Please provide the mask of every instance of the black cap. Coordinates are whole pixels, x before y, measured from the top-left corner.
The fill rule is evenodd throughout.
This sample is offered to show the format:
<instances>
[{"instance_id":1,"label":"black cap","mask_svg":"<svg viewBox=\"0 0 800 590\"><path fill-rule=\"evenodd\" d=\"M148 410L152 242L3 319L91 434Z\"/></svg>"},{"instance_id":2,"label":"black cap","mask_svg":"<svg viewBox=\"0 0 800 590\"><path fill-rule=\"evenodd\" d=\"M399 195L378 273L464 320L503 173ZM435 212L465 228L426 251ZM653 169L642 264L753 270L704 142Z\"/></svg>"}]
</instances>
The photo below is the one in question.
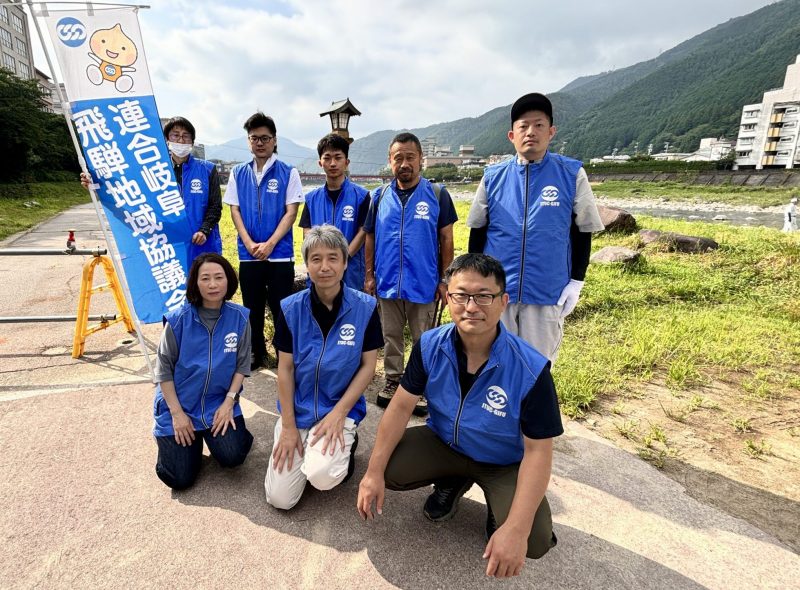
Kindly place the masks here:
<instances>
[{"instance_id":1,"label":"black cap","mask_svg":"<svg viewBox=\"0 0 800 590\"><path fill-rule=\"evenodd\" d=\"M512 127L514 122L527 112L535 110L543 112L547 115L552 126L553 122L553 116L552 105L550 101L545 95L538 93L530 93L521 97L515 101L511 108L511 121Z\"/></svg>"}]
</instances>

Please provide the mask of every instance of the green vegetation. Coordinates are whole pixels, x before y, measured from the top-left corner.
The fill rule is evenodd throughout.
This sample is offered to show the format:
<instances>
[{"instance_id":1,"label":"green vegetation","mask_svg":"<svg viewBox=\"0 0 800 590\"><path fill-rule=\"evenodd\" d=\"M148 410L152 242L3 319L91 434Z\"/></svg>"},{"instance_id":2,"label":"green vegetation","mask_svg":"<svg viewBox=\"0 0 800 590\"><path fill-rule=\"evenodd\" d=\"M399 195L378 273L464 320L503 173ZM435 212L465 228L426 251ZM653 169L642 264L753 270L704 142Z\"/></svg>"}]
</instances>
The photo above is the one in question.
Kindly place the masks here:
<instances>
[{"instance_id":1,"label":"green vegetation","mask_svg":"<svg viewBox=\"0 0 800 590\"><path fill-rule=\"evenodd\" d=\"M598 397L633 393L646 382L654 381L678 390L690 389L713 378L732 384L759 400L772 399L796 388L798 373L796 352L800 346L800 307L794 299L800 291L800 239L765 228L724 227L705 223L679 222L639 216L639 223L648 228L711 237L721 244L719 250L699 256L647 250L646 262L631 269L613 265L591 265L580 304L567 322L565 338L554 373L564 412L571 416L580 416ZM636 246L637 236L600 236L594 240L593 251L608 245ZM669 410L680 418L681 411Z\"/></svg>"},{"instance_id":2,"label":"green vegetation","mask_svg":"<svg viewBox=\"0 0 800 590\"><path fill-rule=\"evenodd\" d=\"M634 199L638 198L657 199L703 203L714 202L735 205L751 205L763 207L785 205L792 196L800 192L798 188L751 187L737 186L729 184L710 186L695 185L677 182L637 182L621 180L608 180L594 186L595 195L616 198L625 198Z\"/></svg>"},{"instance_id":3,"label":"green vegetation","mask_svg":"<svg viewBox=\"0 0 800 590\"><path fill-rule=\"evenodd\" d=\"M7 70L0 68L0 182L19 181L29 182L63 180L53 176L53 171L70 171L72 179L80 171L64 117L42 111L41 93L35 80L22 80Z\"/></svg>"},{"instance_id":4,"label":"green vegetation","mask_svg":"<svg viewBox=\"0 0 800 590\"><path fill-rule=\"evenodd\" d=\"M51 182L28 184L0 184L0 240L15 233L26 230L56 214L75 205L90 202L89 194L76 180L70 182Z\"/></svg>"}]
</instances>

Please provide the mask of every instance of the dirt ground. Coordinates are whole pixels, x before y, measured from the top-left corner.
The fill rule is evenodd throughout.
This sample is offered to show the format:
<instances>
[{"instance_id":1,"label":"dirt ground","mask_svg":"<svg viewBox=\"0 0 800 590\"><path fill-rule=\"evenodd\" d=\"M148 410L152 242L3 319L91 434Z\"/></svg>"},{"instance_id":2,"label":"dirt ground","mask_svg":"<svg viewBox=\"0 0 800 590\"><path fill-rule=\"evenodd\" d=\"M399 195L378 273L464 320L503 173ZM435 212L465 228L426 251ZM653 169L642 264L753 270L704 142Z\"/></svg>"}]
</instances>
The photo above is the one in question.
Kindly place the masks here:
<instances>
[{"instance_id":1,"label":"dirt ground","mask_svg":"<svg viewBox=\"0 0 800 590\"><path fill-rule=\"evenodd\" d=\"M795 507L800 499L800 392L796 391L771 399L763 399L744 393L740 384L714 380L704 386L690 391L675 392L657 383L650 383L633 395L600 399L581 421L589 428L621 448L641 457L684 486L692 497L721 509L775 535L795 551L800 553L800 520Z\"/></svg>"}]
</instances>

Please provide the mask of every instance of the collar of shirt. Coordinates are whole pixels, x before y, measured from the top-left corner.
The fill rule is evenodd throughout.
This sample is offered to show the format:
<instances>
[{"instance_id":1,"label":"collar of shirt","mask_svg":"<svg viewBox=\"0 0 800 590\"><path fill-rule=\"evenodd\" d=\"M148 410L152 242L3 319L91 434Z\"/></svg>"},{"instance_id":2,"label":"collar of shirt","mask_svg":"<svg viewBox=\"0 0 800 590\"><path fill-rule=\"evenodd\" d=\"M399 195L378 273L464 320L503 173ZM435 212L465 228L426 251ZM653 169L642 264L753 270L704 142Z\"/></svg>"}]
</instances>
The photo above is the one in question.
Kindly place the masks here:
<instances>
[{"instance_id":1,"label":"collar of shirt","mask_svg":"<svg viewBox=\"0 0 800 590\"><path fill-rule=\"evenodd\" d=\"M459 334L458 329L453 330L454 338L454 347L458 364L459 373L464 374L469 374L467 370L467 357L463 349L463 344ZM479 375L488 362L488 358L487 361L482 364L474 374L475 378ZM498 324L495 340L500 333L500 328Z\"/></svg>"},{"instance_id":2,"label":"collar of shirt","mask_svg":"<svg viewBox=\"0 0 800 590\"><path fill-rule=\"evenodd\" d=\"M340 282L340 290L334 299L332 309L329 310L325 304L321 302L316 292L316 287L312 284L310 295L312 314L322 330L325 336L332 326L338 316L342 304L344 291L344 284Z\"/></svg>"},{"instance_id":3,"label":"collar of shirt","mask_svg":"<svg viewBox=\"0 0 800 590\"><path fill-rule=\"evenodd\" d=\"M538 164L542 162L544 158L538 160L530 161L527 160L521 156L522 155L517 154L517 163L520 165L534 164Z\"/></svg>"},{"instance_id":4,"label":"collar of shirt","mask_svg":"<svg viewBox=\"0 0 800 590\"><path fill-rule=\"evenodd\" d=\"M258 176L263 176L271 167L277 159L277 156L274 152L267 161L262 169L261 173L258 172L257 167L257 163L254 157L252 162L252 166L254 173Z\"/></svg>"}]
</instances>

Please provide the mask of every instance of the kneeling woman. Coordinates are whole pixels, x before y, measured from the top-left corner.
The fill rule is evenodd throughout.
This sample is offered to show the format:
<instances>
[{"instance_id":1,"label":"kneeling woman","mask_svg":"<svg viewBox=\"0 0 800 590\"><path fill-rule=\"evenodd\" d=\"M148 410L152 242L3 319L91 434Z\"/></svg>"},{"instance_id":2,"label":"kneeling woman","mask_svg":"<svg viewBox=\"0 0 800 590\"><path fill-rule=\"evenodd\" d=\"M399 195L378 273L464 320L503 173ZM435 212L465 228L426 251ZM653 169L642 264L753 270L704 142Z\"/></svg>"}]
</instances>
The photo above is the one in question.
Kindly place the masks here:
<instances>
[{"instance_id":1,"label":"kneeling woman","mask_svg":"<svg viewBox=\"0 0 800 590\"><path fill-rule=\"evenodd\" d=\"M246 427L238 401L244 377L250 375L250 352L251 336L247 309L229 301L238 288L238 280L231 264L218 253L203 253L192 262L187 285L186 304L164 316L164 328L158 350L156 369L156 394L154 404L154 433L158 447L156 473L165 484L174 489L185 489L193 484L200 469L204 439L212 456L224 467L234 467L243 463L252 445L253 437Z\"/></svg>"},{"instance_id":2,"label":"kneeling woman","mask_svg":"<svg viewBox=\"0 0 800 590\"><path fill-rule=\"evenodd\" d=\"M342 280L347 264L348 244L341 231L331 225L321 225L308 230L302 246L302 254L312 283L311 287L281 301L281 311L276 322L274 344L278 354L278 388L280 417L275 425L273 450L265 481L266 499L273 507L288 510L299 501L307 481L318 490L329 490L351 477L354 467L354 455L358 441L356 429L366 412L364 392L374 375L378 349L384 344L374 297L344 286Z\"/></svg>"}]
</instances>

